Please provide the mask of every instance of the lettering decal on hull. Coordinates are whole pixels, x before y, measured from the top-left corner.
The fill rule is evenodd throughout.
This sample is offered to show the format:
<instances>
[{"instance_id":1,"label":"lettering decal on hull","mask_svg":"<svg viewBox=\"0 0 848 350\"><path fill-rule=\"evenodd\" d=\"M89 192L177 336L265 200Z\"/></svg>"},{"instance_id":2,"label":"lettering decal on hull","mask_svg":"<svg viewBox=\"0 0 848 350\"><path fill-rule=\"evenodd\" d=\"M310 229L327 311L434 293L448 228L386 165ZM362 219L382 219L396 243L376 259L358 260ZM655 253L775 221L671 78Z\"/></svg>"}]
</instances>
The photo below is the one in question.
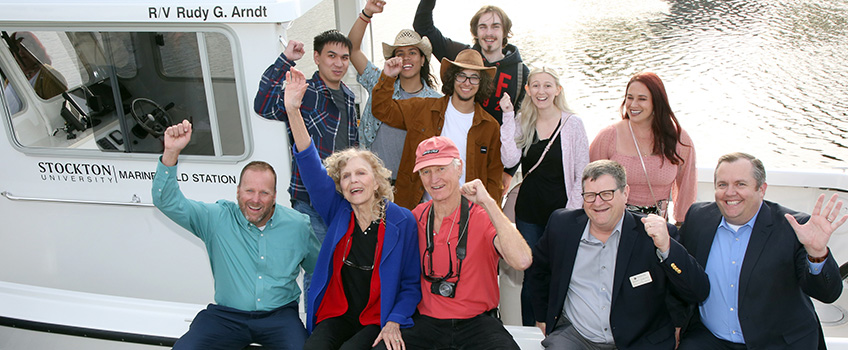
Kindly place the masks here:
<instances>
[{"instance_id":1,"label":"lettering decal on hull","mask_svg":"<svg viewBox=\"0 0 848 350\"><path fill-rule=\"evenodd\" d=\"M211 18L237 18L241 19L262 18L268 18L268 10L266 6L246 7L232 6L232 8L226 8L219 6L206 7L202 6L188 8L180 6L173 7L148 7L147 12L148 19L159 19L166 20L170 19L187 20L207 21Z\"/></svg>"},{"instance_id":2,"label":"lettering decal on hull","mask_svg":"<svg viewBox=\"0 0 848 350\"><path fill-rule=\"evenodd\" d=\"M36 163L41 181L57 182L80 183L117 183L121 181L152 181L155 175L155 171L145 171L125 169L118 169L113 165L107 164L64 162L41 162ZM184 173L177 174L177 181L185 182L223 184L237 184L237 176L230 174Z\"/></svg>"}]
</instances>

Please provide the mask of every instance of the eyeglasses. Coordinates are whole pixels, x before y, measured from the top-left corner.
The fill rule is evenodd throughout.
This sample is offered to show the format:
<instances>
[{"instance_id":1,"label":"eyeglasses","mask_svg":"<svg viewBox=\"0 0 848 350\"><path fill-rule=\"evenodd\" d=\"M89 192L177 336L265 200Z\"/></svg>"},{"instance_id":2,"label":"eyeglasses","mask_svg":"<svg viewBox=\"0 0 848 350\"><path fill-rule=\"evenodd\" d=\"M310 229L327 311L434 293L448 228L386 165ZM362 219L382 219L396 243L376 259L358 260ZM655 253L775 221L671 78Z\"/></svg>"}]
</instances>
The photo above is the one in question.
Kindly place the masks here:
<instances>
[{"instance_id":1,"label":"eyeglasses","mask_svg":"<svg viewBox=\"0 0 848 350\"><path fill-rule=\"evenodd\" d=\"M372 271L375 266L373 262L370 266L364 266L358 265L348 259L350 252L350 246L352 239L352 233L348 238L345 249L345 254L343 257L343 263L348 266L354 268L364 271Z\"/></svg>"},{"instance_id":2,"label":"eyeglasses","mask_svg":"<svg viewBox=\"0 0 848 350\"><path fill-rule=\"evenodd\" d=\"M615 192L618 188L614 189L597 192L585 192L581 193L583 200L587 203L591 203L595 202L597 195L604 201L610 201L614 198Z\"/></svg>"},{"instance_id":3,"label":"eyeglasses","mask_svg":"<svg viewBox=\"0 0 848 350\"><path fill-rule=\"evenodd\" d=\"M465 75L464 73L460 73L456 75L456 82L459 83L464 83L467 79L471 85L478 85L480 82L480 77L476 75L470 75L472 76Z\"/></svg>"}]
</instances>

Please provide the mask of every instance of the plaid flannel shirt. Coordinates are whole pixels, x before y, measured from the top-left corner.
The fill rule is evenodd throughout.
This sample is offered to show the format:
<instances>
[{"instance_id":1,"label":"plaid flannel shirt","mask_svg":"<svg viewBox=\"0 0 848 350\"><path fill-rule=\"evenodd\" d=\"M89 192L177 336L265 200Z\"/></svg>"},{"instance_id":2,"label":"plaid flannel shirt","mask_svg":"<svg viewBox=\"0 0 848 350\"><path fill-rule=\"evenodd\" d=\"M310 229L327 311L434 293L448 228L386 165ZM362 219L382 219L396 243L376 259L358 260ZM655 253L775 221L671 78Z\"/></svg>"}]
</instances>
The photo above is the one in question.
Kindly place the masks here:
<instances>
[{"instance_id":1,"label":"plaid flannel shirt","mask_svg":"<svg viewBox=\"0 0 848 350\"><path fill-rule=\"evenodd\" d=\"M322 160L334 152L336 134L340 118L338 109L332 99L332 94L316 70L311 79L306 80L308 85L301 106L301 115ZM294 143L284 103L284 87L285 75L296 64L281 54L273 64L267 68L263 74L254 102L254 111L263 118L287 122L287 132L290 144ZM348 135L349 145L353 146L358 145L357 117L354 105L354 94L342 81L341 86L345 96L345 103L348 113ZM292 198L309 203L309 196L303 183L296 163L292 157L291 169L292 175L288 191Z\"/></svg>"}]
</instances>

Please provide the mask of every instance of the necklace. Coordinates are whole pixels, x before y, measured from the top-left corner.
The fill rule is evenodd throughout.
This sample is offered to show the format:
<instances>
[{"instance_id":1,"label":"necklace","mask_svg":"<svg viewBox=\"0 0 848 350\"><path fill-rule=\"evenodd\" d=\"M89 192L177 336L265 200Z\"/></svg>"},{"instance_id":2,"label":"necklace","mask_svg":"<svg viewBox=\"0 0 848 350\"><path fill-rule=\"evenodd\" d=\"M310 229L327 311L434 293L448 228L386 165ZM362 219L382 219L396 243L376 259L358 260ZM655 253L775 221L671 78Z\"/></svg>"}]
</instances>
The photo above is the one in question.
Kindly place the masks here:
<instances>
[{"instance_id":1,"label":"necklace","mask_svg":"<svg viewBox=\"0 0 848 350\"><path fill-rule=\"evenodd\" d=\"M402 84L399 81L399 86L401 90L409 94L417 94L423 90L424 86L424 84L422 83L420 88L417 90L413 92L409 92L404 89Z\"/></svg>"},{"instance_id":2,"label":"necklace","mask_svg":"<svg viewBox=\"0 0 848 350\"><path fill-rule=\"evenodd\" d=\"M457 216L460 211L458 207L456 211L455 211L453 219L451 225L449 226L449 230L445 239L447 245L449 245L449 240L452 230L453 226L457 224L456 219L457 221ZM433 231L434 236L435 235L439 233L434 230Z\"/></svg>"},{"instance_id":3,"label":"necklace","mask_svg":"<svg viewBox=\"0 0 848 350\"><path fill-rule=\"evenodd\" d=\"M371 230L374 225L374 223L377 221L375 220L373 221L371 221L371 223L369 225L363 232L364 235L368 235L368 234Z\"/></svg>"}]
</instances>

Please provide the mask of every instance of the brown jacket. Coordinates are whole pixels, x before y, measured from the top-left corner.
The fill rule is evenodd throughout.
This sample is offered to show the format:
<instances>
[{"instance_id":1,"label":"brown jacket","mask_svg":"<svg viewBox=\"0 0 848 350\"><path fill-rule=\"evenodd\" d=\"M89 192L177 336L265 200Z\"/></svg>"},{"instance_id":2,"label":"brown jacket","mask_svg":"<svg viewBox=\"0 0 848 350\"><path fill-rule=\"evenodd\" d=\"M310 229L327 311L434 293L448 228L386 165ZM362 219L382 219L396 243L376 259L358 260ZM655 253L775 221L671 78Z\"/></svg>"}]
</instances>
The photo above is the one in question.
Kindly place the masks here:
<instances>
[{"instance_id":1,"label":"brown jacket","mask_svg":"<svg viewBox=\"0 0 848 350\"><path fill-rule=\"evenodd\" d=\"M404 147L397 176L395 203L411 210L421 201L424 193L423 185L417 173L413 173L416 148L421 141L431 137L440 135L445 121L444 116L451 96L436 98L414 98L403 100L392 100L395 79L382 74L372 93L372 114L387 125L407 131ZM467 181L479 178L485 185L489 193L496 201L500 201L502 196L502 179L503 167L500 154L500 128L498 122L478 104L475 104L475 111L471 128L468 133L465 172Z\"/></svg>"}]
</instances>

